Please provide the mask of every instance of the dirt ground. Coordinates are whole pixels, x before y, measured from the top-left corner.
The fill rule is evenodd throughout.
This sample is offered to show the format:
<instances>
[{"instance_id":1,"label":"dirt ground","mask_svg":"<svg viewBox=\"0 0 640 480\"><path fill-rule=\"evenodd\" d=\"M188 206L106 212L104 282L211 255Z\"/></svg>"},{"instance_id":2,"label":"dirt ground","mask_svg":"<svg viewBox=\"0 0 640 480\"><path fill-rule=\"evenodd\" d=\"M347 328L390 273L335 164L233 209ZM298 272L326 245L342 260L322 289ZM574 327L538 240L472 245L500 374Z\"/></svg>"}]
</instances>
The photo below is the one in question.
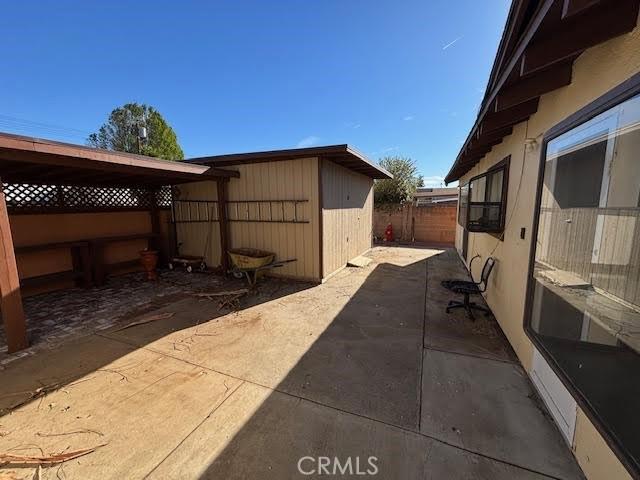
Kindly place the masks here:
<instances>
[{"instance_id":1,"label":"dirt ground","mask_svg":"<svg viewBox=\"0 0 640 480\"><path fill-rule=\"evenodd\" d=\"M130 320L135 321L162 314L159 319L126 328L121 324L9 363L0 374L0 463L4 454L42 456L96 449L66 462L42 468L40 478L176 478L273 479L360 475L383 479L446 478L503 479L582 478L567 446L537 399L525 375L494 320L480 316L472 323L460 311L447 315L443 310L452 294L440 286L441 279L466 277L455 251L422 248L376 247L368 254L374 261L364 268L345 268L321 286L266 280L270 287L244 297L237 311L219 310L219 300L186 296ZM35 466L25 462L0 469L0 478L38 478Z\"/></svg>"}]
</instances>

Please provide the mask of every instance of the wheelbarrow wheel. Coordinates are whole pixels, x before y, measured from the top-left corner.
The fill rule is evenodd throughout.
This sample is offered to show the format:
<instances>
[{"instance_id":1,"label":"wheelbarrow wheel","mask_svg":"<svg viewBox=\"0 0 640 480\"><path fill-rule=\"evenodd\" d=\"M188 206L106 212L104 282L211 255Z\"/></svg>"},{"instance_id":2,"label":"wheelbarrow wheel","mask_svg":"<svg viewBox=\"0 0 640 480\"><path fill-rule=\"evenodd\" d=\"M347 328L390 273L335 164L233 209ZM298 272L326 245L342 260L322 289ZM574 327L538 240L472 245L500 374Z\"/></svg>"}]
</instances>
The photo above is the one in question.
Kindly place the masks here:
<instances>
[{"instance_id":1,"label":"wheelbarrow wheel","mask_svg":"<svg viewBox=\"0 0 640 480\"><path fill-rule=\"evenodd\" d=\"M232 272L233 277L237 279L243 279L244 275L243 272L237 269L233 269Z\"/></svg>"},{"instance_id":2,"label":"wheelbarrow wheel","mask_svg":"<svg viewBox=\"0 0 640 480\"><path fill-rule=\"evenodd\" d=\"M193 268L192 265L187 265L186 268L186 270L188 273L192 273L193 272Z\"/></svg>"}]
</instances>

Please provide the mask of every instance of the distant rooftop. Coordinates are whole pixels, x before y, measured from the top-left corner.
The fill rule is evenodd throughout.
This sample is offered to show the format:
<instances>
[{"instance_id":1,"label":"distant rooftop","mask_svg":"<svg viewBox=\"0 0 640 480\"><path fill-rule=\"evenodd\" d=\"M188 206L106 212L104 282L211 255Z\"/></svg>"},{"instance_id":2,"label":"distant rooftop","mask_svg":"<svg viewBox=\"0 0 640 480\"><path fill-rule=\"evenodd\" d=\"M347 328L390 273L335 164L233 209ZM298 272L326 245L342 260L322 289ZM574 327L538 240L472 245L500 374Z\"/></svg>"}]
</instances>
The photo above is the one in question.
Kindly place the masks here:
<instances>
[{"instance_id":1,"label":"distant rooftop","mask_svg":"<svg viewBox=\"0 0 640 480\"><path fill-rule=\"evenodd\" d=\"M458 187L427 188L429 187L419 187L415 193L413 197L423 197L446 196L458 196Z\"/></svg>"}]
</instances>

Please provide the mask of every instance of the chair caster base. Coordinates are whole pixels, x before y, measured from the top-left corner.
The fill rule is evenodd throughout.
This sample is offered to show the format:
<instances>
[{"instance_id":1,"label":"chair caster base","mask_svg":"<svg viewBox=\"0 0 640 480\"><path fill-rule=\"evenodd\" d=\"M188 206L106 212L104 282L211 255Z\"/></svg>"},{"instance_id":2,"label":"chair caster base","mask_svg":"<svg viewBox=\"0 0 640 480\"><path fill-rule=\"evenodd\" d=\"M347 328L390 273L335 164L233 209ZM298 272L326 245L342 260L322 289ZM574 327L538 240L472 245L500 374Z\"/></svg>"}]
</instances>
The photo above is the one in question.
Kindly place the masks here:
<instances>
[{"instance_id":1,"label":"chair caster base","mask_svg":"<svg viewBox=\"0 0 640 480\"><path fill-rule=\"evenodd\" d=\"M446 309L446 313L450 313L451 310L461 308L465 309L470 320L475 322L475 318L472 310L480 311L484 313L487 318L492 315L491 310L481 305L476 304L475 302L470 302L466 301L462 302L460 301L450 300Z\"/></svg>"}]
</instances>

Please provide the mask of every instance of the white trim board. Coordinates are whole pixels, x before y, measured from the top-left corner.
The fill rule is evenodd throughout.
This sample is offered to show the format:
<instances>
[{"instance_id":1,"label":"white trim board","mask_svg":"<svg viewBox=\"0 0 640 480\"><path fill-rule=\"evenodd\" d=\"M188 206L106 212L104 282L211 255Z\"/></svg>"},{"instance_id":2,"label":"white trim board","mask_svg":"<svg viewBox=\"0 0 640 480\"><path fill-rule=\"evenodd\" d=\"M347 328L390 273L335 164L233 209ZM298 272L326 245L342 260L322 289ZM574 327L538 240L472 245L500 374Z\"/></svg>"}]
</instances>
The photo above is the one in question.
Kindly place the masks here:
<instances>
[{"instance_id":1,"label":"white trim board","mask_svg":"<svg viewBox=\"0 0 640 480\"><path fill-rule=\"evenodd\" d=\"M576 401L557 376L537 349L534 350L531 372L531 378L535 387L551 414L569 446L573 446L574 437L577 413L577 405Z\"/></svg>"}]
</instances>

